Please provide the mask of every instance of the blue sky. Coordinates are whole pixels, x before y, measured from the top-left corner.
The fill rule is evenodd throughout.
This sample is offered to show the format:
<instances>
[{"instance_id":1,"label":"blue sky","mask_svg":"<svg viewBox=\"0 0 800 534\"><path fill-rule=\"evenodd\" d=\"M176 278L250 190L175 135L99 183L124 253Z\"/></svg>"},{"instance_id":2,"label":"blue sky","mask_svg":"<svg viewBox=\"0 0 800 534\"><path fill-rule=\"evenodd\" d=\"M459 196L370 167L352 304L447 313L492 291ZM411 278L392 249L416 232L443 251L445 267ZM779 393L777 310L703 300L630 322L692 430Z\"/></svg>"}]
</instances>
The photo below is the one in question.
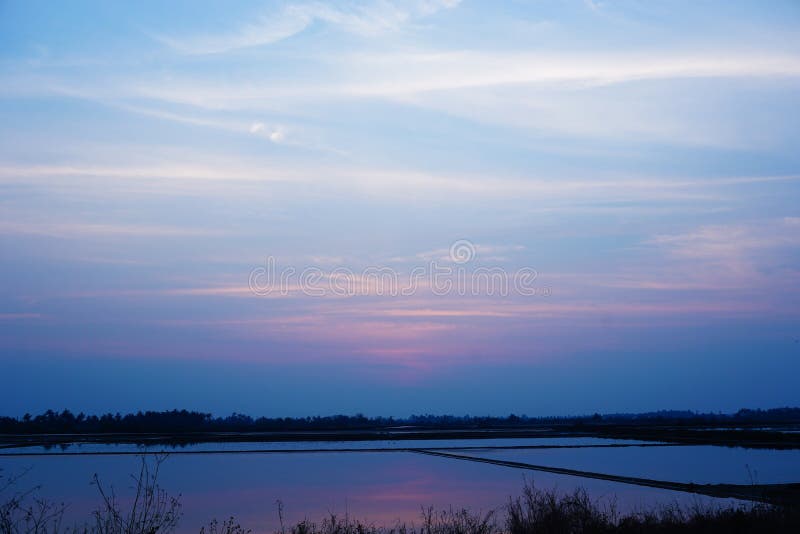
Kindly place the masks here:
<instances>
[{"instance_id":1,"label":"blue sky","mask_svg":"<svg viewBox=\"0 0 800 534\"><path fill-rule=\"evenodd\" d=\"M795 404L800 351L800 105L800 8L795 2L479 1L440 0L299 2L6 2L0 5L0 359L7 381L0 393L4 413L17 414L50 408L92 411L183 408L271 415L350 413L405 415L414 412L559 414L680 408L716 410ZM391 269L401 280L435 263L476 281L476 268L505 273L536 272L532 294L438 293L425 281L408 295L380 294L364 269ZM297 273L285 291L259 295L250 286L269 258ZM311 267L324 285L348 272L358 294L313 296L303 289L299 274ZM468 263L450 254L457 241L469 248Z\"/></svg>"}]
</instances>

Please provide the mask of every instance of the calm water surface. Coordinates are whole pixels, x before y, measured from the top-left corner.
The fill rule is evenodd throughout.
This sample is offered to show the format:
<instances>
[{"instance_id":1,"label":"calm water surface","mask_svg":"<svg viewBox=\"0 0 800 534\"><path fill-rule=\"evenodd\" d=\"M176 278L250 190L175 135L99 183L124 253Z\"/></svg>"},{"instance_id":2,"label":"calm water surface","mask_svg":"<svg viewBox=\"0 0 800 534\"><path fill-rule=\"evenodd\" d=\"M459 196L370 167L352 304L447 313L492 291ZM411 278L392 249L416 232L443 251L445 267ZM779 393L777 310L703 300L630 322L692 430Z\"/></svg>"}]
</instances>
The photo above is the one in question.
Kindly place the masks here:
<instances>
[{"instance_id":1,"label":"calm water surface","mask_svg":"<svg viewBox=\"0 0 800 534\"><path fill-rule=\"evenodd\" d=\"M606 505L615 500L621 509L628 510L657 504L723 501L676 492L554 474L542 473L403 452L328 452L300 454L273 453L265 454L172 455L163 463L160 479L161 486L172 494L180 494L184 513L179 532L193 532L213 518L224 519L232 515L245 526L257 532L273 532L279 528L276 501L283 501L286 521L290 524L306 518L317 521L329 513L346 514L380 524L391 524L397 521L418 522L422 507L432 506L437 509L458 508L487 511L505 505L511 497L519 494L526 478L539 487L570 491L580 486ZM7 473L18 473L30 468L23 480L25 487L40 485L43 497L68 503L68 521L83 521L99 502L97 491L90 483L93 473L98 472L105 484L114 486L118 494L130 494L130 473L138 471L140 460L135 456L50 456L0 457L0 467ZM654 454L662 450L666 455L662 460L682 465L693 455L689 449L680 454L671 451L690 447L594 449L560 449L550 460L560 466L609 472L627 471L638 476L649 475ZM494 456L513 457L521 461L533 460L526 452L518 455L510 451L491 451ZM713 451L697 447L704 460L691 463L697 466L709 461L708 455L729 450ZM599 451L615 451L609 458Z\"/></svg>"},{"instance_id":2,"label":"calm water surface","mask_svg":"<svg viewBox=\"0 0 800 534\"><path fill-rule=\"evenodd\" d=\"M578 470L688 483L731 483L735 484L800 482L800 450L777 450L734 448L699 445L691 446L563 449L467 451L457 453L467 455L556 467L565 467Z\"/></svg>"},{"instance_id":3,"label":"calm water surface","mask_svg":"<svg viewBox=\"0 0 800 534\"><path fill-rule=\"evenodd\" d=\"M162 450L170 452L191 451L230 451L253 450L292 450L315 449L333 450L348 449L399 448L477 447L516 446L530 445L545 446L625 444L642 444L647 442L631 440L608 439L589 437L549 437L545 438L505 438L449 440L445 439L417 440L393 440L302 442L213 442L177 445L155 445L145 446L134 444L73 443L46 447L39 446L15 447L0 449L0 453L12 453L23 452L28 453L61 452L79 453L94 452L117 452L158 451Z\"/></svg>"}]
</instances>

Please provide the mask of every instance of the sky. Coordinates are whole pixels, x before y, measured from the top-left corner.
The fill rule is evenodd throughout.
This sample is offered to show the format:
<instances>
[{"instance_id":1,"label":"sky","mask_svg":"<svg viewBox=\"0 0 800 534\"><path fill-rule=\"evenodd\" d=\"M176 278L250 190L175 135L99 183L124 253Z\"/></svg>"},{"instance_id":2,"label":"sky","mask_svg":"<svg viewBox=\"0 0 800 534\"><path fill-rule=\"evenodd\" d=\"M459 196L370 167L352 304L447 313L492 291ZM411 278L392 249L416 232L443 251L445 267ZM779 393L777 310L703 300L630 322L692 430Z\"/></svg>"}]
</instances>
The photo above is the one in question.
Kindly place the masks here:
<instances>
[{"instance_id":1,"label":"sky","mask_svg":"<svg viewBox=\"0 0 800 534\"><path fill-rule=\"evenodd\" d=\"M89 413L184 408L224 414L295 416L353 413L402 416L417 413L560 415L678 409L721 411L800 404L800 48L800 5L793 1L572 1L388 0L193 2L0 2L0 410L5 416L62 408Z\"/></svg>"}]
</instances>

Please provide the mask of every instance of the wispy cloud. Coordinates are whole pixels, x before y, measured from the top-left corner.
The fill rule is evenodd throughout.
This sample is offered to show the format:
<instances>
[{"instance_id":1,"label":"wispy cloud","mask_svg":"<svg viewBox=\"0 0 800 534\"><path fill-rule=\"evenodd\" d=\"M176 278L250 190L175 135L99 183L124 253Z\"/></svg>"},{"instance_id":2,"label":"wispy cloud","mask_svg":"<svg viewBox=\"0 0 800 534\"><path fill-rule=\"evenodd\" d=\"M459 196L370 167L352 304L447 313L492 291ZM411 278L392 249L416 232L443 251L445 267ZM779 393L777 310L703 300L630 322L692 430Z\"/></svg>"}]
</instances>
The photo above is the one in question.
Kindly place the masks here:
<instances>
[{"instance_id":1,"label":"wispy cloud","mask_svg":"<svg viewBox=\"0 0 800 534\"><path fill-rule=\"evenodd\" d=\"M114 103L116 107L134 113L169 121L218 129L230 132L253 135L267 139L275 143L286 141L287 130L285 126L276 123L270 124L260 121L250 121L234 118L210 118L189 114L150 108L138 105Z\"/></svg>"},{"instance_id":2,"label":"wispy cloud","mask_svg":"<svg viewBox=\"0 0 800 534\"><path fill-rule=\"evenodd\" d=\"M729 49L688 53L662 50L567 53L548 51L536 52L522 51L434 50L398 53L390 52L372 53L312 54L306 59L318 64L325 73L287 82L250 74L245 79L234 74L224 80L199 75L137 76L136 80L104 80L102 84L81 84L79 80L40 77L8 79L3 89L6 94L61 94L90 99L144 98L211 109L275 109L280 102L290 102L295 108L300 102L325 101L335 98L373 98L408 99L429 93L453 92L484 88L588 89L639 81L656 81L707 78L800 78L800 56L783 51L741 52Z\"/></svg>"},{"instance_id":3,"label":"wispy cloud","mask_svg":"<svg viewBox=\"0 0 800 534\"><path fill-rule=\"evenodd\" d=\"M181 237L221 235L221 231L208 229L179 226L165 226L130 224L55 222L42 223L38 222L10 221L0 221L0 234L37 235L62 238L67 237L99 236L136 237Z\"/></svg>"},{"instance_id":4,"label":"wispy cloud","mask_svg":"<svg viewBox=\"0 0 800 534\"><path fill-rule=\"evenodd\" d=\"M160 192L166 192L168 183L179 183L198 194L232 194L234 184L242 187L259 183L323 185L330 190L348 191L363 195L395 198L425 194L435 195L502 198L525 197L556 201L547 204L540 202L529 207L530 211L554 212L567 211L634 211L642 208L641 202L678 202L682 204L668 207L673 210L692 210L702 203L715 203L725 198L727 189L749 185L760 186L800 181L800 175L750 176L690 179L678 177L598 174L591 178L560 176L488 176L478 173L429 172L411 169L368 168L350 165L329 165L322 167L304 163L277 165L262 160L242 158L238 160L169 154L159 155L160 163L150 163L130 154L120 154L120 158L129 157L133 161L113 165L79 163L19 165L0 166L0 183L38 184L42 187L61 187L64 178L69 178L73 187L76 179L103 180L104 187L109 188L115 183L131 185L139 181L150 183ZM479 247L479 253L493 256L513 251L507 246L500 247L487 244ZM432 250L421 253L420 259L447 257L447 250ZM200 188L203 184L220 185L207 189ZM604 203L620 203L615 205L600 205ZM659 209L649 205L646 209Z\"/></svg>"},{"instance_id":5,"label":"wispy cloud","mask_svg":"<svg viewBox=\"0 0 800 534\"><path fill-rule=\"evenodd\" d=\"M692 288L718 289L763 290L779 287L796 278L797 270L787 272L786 259L794 249L800 248L800 235L792 222L792 217L743 223L722 224L701 226L683 233L658 235L647 241L648 245L657 247L663 252L666 263L662 265L659 272L664 278L659 281L651 276L648 283L658 289L660 281L665 288L685 289ZM791 291L795 292L800 288L794 287Z\"/></svg>"},{"instance_id":6,"label":"wispy cloud","mask_svg":"<svg viewBox=\"0 0 800 534\"><path fill-rule=\"evenodd\" d=\"M343 87L344 91L352 94L389 96L480 87L526 84L569 84L580 86L606 85L641 80L690 78L789 76L794 77L800 76L800 56L771 53L756 54L729 52L687 54L657 51L633 53L617 52L612 54L594 53L575 54L553 53L494 53L466 51L401 54L366 54L349 57L347 61L362 81Z\"/></svg>"},{"instance_id":7,"label":"wispy cloud","mask_svg":"<svg viewBox=\"0 0 800 534\"><path fill-rule=\"evenodd\" d=\"M266 114L302 115L328 112L338 103L386 101L468 119L477 123L512 126L526 131L595 138L669 141L674 144L744 147L752 146L770 132L755 132L752 127L731 127L748 119L731 117L721 126L718 120L700 120L719 109L725 115L724 103L696 90L678 86L679 82L717 81L723 94L750 80L765 80L775 85L800 78L800 56L789 52L769 50L740 52L734 49L688 52L670 50L595 52L440 50L429 51L312 54L305 60L317 66L300 78L271 76L266 73L233 73L224 79L194 73L168 76L144 74L135 79L95 80L32 79L18 87L15 92L62 94L106 103L145 100L168 106L188 106L209 112L239 113L250 118L235 117L209 119L171 111L149 111L141 105L129 105L129 109L176 121L258 134L271 141L323 147L337 142L337 132L323 129L327 142L304 140L278 121L258 118ZM739 79L733 86L727 80ZM758 110L747 110L746 117Z\"/></svg>"},{"instance_id":8,"label":"wispy cloud","mask_svg":"<svg viewBox=\"0 0 800 534\"><path fill-rule=\"evenodd\" d=\"M786 217L785 218L758 223L703 226L687 233L658 235L649 242L664 247L673 255L689 259L716 259L727 262L748 255L754 251L771 249L790 246L800 246L800 235L797 231L796 217Z\"/></svg>"},{"instance_id":9,"label":"wispy cloud","mask_svg":"<svg viewBox=\"0 0 800 534\"><path fill-rule=\"evenodd\" d=\"M482 124L510 126L526 132L594 139L665 142L680 145L745 148L773 144L783 139L780 133L753 127L753 119L761 120L756 106L734 111L727 100L711 97L711 93L734 94L754 80L787 93L800 76L800 56L790 50L766 48L742 51L730 46L689 51L658 48L637 51L596 51L443 49L430 46L427 50L413 47L398 51L358 52L348 49L335 53L307 51L302 55L308 70L233 70L223 78L198 67L170 73L145 69L141 72L76 76L62 70L23 71L0 81L0 94L13 97L49 96L79 98L166 120L262 137L270 142L347 154L351 146L340 146L339 121L327 122L340 104L381 102L413 107ZM686 85L717 82L714 92Z\"/></svg>"},{"instance_id":10,"label":"wispy cloud","mask_svg":"<svg viewBox=\"0 0 800 534\"><path fill-rule=\"evenodd\" d=\"M286 5L281 10L261 15L230 32L179 37L157 36L158 40L185 54L211 54L271 44L288 38L301 32L316 22L330 24L347 32L368 36L399 30L402 26L418 18L431 15L440 10L456 6L461 0L404 0L388 1L384 0L363 3L349 2L336 4L319 2L299 3Z\"/></svg>"}]
</instances>

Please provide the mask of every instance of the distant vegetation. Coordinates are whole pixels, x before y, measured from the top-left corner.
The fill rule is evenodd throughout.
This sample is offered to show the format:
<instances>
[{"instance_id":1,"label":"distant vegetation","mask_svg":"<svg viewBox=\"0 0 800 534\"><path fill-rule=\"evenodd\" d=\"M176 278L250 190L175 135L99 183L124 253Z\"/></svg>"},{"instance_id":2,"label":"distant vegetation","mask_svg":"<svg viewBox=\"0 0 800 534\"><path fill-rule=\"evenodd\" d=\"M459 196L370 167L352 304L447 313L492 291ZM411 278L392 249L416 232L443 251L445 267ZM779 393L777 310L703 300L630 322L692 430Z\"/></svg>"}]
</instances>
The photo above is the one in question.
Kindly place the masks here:
<instances>
[{"instance_id":1,"label":"distant vegetation","mask_svg":"<svg viewBox=\"0 0 800 534\"><path fill-rule=\"evenodd\" d=\"M800 509L755 504L718 507L697 505L687 508L675 505L624 514L618 512L613 505L604 506L593 500L581 489L566 494L541 490L526 484L521 497L512 500L503 508L484 514L462 509L436 512L431 508L423 509L419 524L378 525L332 514L318 523L307 520L287 527L283 523L280 502L277 511L282 526L276 534L552 534L671 533L800 533ZM93 482L99 490L100 504L85 524L79 525L64 525L65 505L52 503L38 497L35 490L20 490L21 477L0 477L0 534L170 534L178 528L181 503L158 485L158 470L166 455L150 460L143 456L140 472L134 476L133 495L118 499L112 488L105 488L96 474ZM200 534L248 534L252 532L231 518L221 523L215 520L200 530Z\"/></svg>"},{"instance_id":2,"label":"distant vegetation","mask_svg":"<svg viewBox=\"0 0 800 534\"><path fill-rule=\"evenodd\" d=\"M698 413L690 411L663 411L638 414L599 414L565 417L530 417L512 414L506 417L486 416L414 415L406 418L353 416L341 415L298 418L257 418L235 413L226 417L214 417L210 414L184 410L138 412L134 414L77 415L67 410L59 412L49 410L42 414L34 416L27 414L22 417L0 417L0 433L12 434L63 433L157 433L294 431L311 430L359 430L389 428L403 426L434 429L493 428L520 428L541 425L569 425L602 424L617 425L662 424L696 426L751 426L800 423L800 408L785 407L766 410L743 409L733 414L709 413Z\"/></svg>"}]
</instances>

